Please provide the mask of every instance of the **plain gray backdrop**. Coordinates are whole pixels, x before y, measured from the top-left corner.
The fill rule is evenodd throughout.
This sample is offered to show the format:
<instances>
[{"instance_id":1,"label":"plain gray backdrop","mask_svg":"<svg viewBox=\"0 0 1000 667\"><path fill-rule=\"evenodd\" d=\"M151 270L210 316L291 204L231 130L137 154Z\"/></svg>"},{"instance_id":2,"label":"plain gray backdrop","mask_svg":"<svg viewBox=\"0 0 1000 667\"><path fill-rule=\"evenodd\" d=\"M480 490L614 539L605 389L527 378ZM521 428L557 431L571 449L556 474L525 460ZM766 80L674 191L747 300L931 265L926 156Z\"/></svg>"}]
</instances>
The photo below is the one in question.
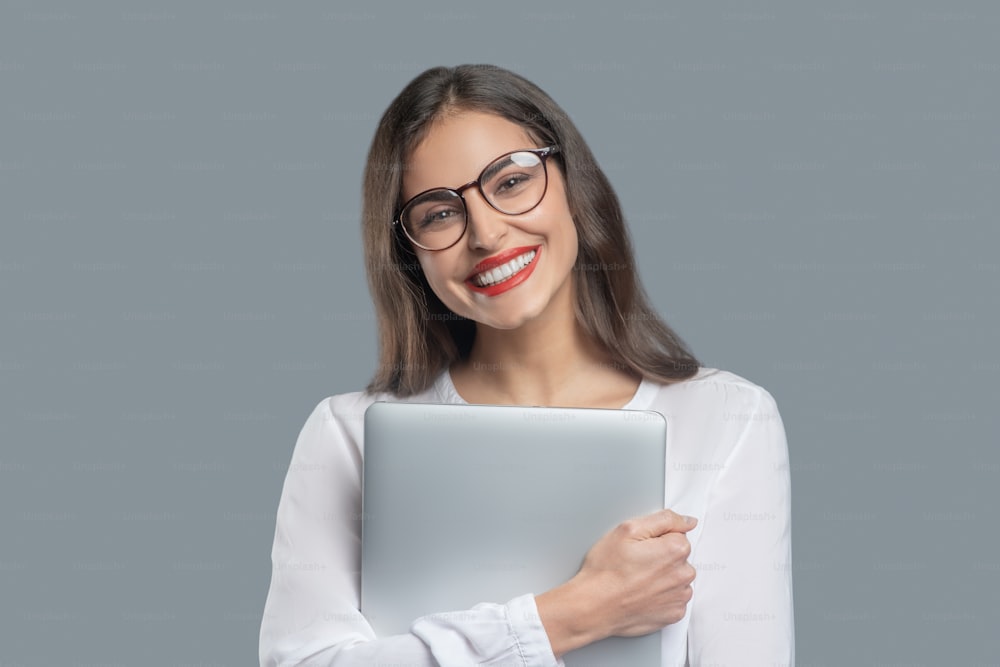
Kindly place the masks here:
<instances>
[{"instance_id":1,"label":"plain gray backdrop","mask_svg":"<svg viewBox=\"0 0 1000 667\"><path fill-rule=\"evenodd\" d=\"M1000 8L993 2L589 4L563 2L256 4L5 2L0 20L0 665L255 665L278 497L297 433L320 398L364 387L375 366L375 330L359 244L360 180L368 145L381 112L406 83L428 66L472 62L508 66L548 91L582 130L621 198L634 238L642 279L661 313L706 365L731 370L767 388L777 399L789 441L793 494L793 562L798 665L998 665L998 519L998 201L1000 197Z\"/></svg>"}]
</instances>

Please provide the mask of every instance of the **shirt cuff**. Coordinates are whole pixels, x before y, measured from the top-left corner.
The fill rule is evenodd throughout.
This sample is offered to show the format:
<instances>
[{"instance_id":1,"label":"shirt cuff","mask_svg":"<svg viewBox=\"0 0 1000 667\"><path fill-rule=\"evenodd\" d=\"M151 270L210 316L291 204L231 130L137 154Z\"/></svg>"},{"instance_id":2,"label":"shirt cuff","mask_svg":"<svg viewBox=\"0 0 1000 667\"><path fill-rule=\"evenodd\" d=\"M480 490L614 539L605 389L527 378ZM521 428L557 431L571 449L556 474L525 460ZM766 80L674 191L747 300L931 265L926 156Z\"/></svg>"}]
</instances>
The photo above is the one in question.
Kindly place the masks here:
<instances>
[{"instance_id":1,"label":"shirt cuff","mask_svg":"<svg viewBox=\"0 0 1000 667\"><path fill-rule=\"evenodd\" d=\"M566 667L562 659L556 660L548 636L540 619L533 592L515 598L506 603L507 614L514 638L523 657L525 665L543 667Z\"/></svg>"}]
</instances>

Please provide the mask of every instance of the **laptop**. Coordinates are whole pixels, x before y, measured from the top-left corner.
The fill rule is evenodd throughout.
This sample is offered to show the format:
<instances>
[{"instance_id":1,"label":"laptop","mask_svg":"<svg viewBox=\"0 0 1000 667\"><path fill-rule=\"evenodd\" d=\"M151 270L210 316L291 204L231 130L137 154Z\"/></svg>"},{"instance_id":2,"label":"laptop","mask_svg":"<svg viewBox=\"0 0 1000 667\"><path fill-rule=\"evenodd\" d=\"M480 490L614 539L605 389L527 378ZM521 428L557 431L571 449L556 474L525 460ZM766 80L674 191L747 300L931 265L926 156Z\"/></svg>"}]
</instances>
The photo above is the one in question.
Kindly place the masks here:
<instances>
[{"instance_id":1,"label":"laptop","mask_svg":"<svg viewBox=\"0 0 1000 667\"><path fill-rule=\"evenodd\" d=\"M666 420L659 412L631 410L375 402L366 410L363 460L361 610L379 637L406 633L414 620L428 614L466 610L482 602L503 603L524 593L540 594L574 577L591 545L623 520L664 508ZM660 667L661 633L657 631L640 637L611 637L563 655L567 667L620 665Z\"/></svg>"}]
</instances>

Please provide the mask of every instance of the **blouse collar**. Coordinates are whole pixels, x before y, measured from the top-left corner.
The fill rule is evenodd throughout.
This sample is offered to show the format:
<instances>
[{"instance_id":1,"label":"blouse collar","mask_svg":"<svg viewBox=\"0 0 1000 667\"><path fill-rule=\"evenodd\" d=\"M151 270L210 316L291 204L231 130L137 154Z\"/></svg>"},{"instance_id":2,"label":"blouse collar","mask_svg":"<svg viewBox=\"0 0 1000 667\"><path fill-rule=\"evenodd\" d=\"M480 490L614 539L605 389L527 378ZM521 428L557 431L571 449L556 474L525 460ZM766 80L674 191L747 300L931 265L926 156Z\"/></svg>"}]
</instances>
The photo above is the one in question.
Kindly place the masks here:
<instances>
[{"instance_id":1,"label":"blouse collar","mask_svg":"<svg viewBox=\"0 0 1000 667\"><path fill-rule=\"evenodd\" d=\"M644 410L649 409L657 390L656 383L643 377L634 395L621 409L632 410ZM449 370L445 368L434 383L434 390L442 403L467 404L465 400L459 395L453 383Z\"/></svg>"}]
</instances>

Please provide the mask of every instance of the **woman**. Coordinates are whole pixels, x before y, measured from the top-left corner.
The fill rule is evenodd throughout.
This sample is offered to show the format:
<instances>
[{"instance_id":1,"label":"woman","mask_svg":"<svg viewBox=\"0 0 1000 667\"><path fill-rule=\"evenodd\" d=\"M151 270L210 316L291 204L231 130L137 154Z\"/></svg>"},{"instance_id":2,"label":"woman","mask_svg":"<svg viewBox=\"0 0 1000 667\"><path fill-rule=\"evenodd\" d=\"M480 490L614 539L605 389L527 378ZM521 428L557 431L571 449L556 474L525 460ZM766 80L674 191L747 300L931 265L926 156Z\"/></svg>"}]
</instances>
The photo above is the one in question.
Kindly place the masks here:
<instances>
[{"instance_id":1,"label":"woman","mask_svg":"<svg viewBox=\"0 0 1000 667\"><path fill-rule=\"evenodd\" d=\"M429 69L412 81L388 107L375 133L365 170L363 225L369 285L375 301L380 337L380 366L367 390L321 400L299 434L280 500L272 559L274 567L261 630L260 655L262 665L557 665L565 653L602 638L662 632L663 664L792 665L794 652L790 551L790 490L785 432L773 399L766 390L732 373L701 367L682 341L657 317L639 285L618 200L586 144L565 113L540 88L499 67L468 66ZM575 578L554 589L415 619L408 634L376 638L359 608L360 492L364 410L376 400L644 409L661 411L668 421L666 510L624 522L596 543Z\"/></svg>"}]
</instances>

